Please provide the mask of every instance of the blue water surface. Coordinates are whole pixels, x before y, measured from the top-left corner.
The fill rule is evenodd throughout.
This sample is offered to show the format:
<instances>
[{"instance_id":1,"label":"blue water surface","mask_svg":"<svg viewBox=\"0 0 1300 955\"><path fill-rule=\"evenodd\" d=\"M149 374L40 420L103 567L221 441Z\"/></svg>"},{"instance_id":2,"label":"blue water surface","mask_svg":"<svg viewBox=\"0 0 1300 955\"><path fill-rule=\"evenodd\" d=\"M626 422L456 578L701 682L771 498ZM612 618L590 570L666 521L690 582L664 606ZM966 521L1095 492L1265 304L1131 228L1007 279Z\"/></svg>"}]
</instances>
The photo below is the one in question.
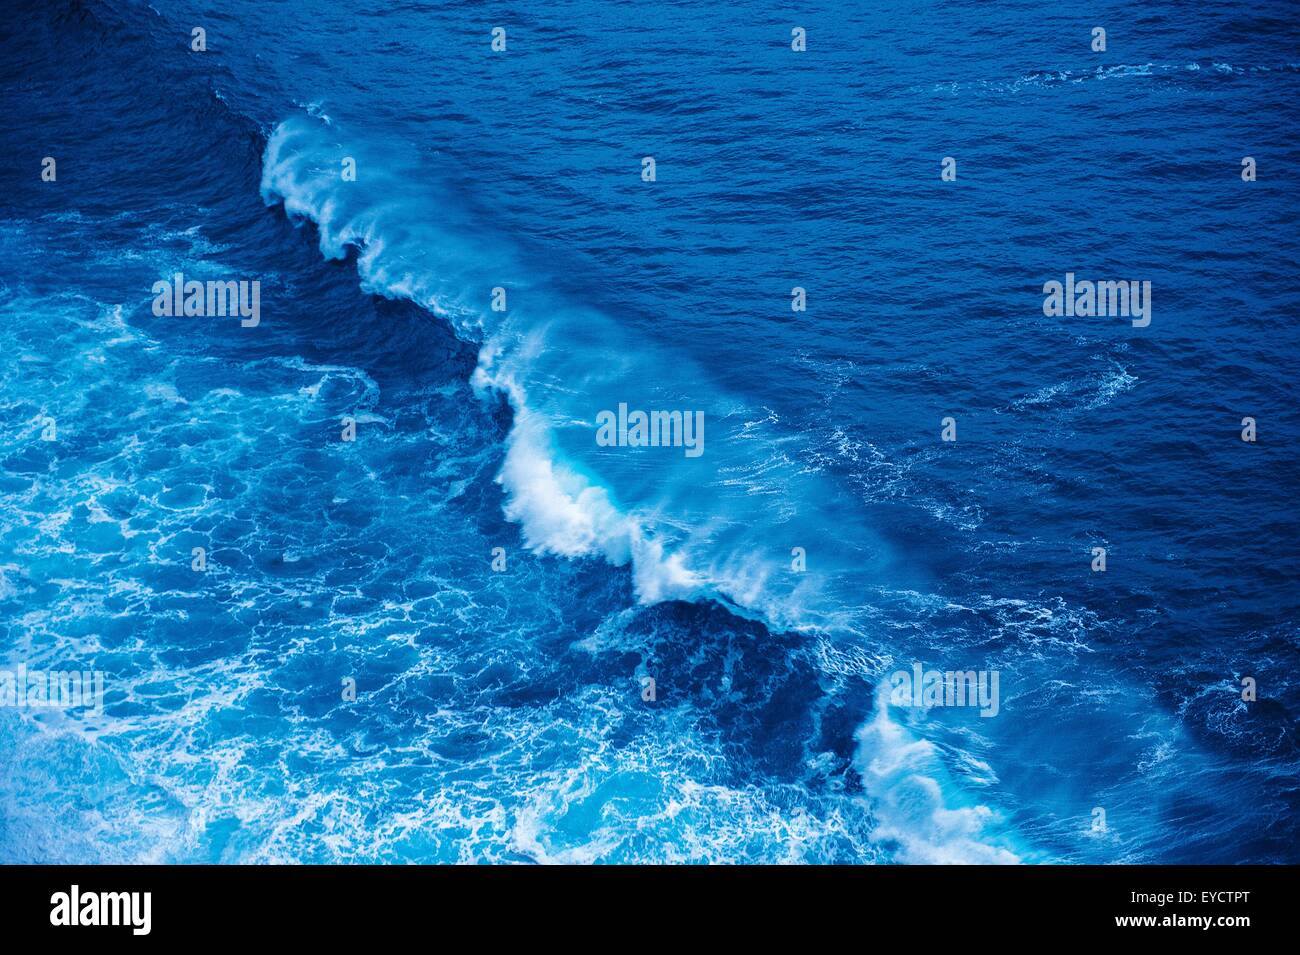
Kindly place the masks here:
<instances>
[{"instance_id":1,"label":"blue water surface","mask_svg":"<svg viewBox=\"0 0 1300 955\"><path fill-rule=\"evenodd\" d=\"M1300 21L1292 4L989 2L640 3L600 0L526 4L19 0L0 22L0 312L0 667L99 669L108 677L102 713L0 707L0 862L1295 862L1300 861L1300 521L1297 517ZM154 315L152 287L175 275L261 282L261 320ZM597 415L619 407L704 413L704 453L597 444ZM1043 284L1066 278L1150 281L1152 319L1045 315ZM999 673L999 709L898 706L889 678L913 667Z\"/></svg>"}]
</instances>

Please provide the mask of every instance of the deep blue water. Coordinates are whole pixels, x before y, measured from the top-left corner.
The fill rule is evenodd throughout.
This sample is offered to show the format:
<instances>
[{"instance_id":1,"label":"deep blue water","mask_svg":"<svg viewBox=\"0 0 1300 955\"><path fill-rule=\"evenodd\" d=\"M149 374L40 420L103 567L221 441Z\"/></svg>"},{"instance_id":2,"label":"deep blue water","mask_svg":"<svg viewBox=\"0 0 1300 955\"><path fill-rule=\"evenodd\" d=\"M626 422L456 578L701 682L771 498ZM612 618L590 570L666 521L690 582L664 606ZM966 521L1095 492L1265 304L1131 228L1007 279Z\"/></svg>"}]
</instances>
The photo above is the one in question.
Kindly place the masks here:
<instances>
[{"instance_id":1,"label":"deep blue water","mask_svg":"<svg viewBox=\"0 0 1300 955\"><path fill-rule=\"evenodd\" d=\"M11 4L3 13L0 236L0 667L99 669L108 677L103 713L0 707L0 861L1300 862L1300 550L1297 511L1300 23L1291 4L996 2L806 4L338 2L51 2ZM999 712L890 705L888 679L913 667L999 673ZM618 407L702 411L705 452L597 445L596 417ZM185 277L261 281L261 321L153 314L153 283ZM1151 282L1151 319L1045 315L1043 285L1066 276Z\"/></svg>"}]
</instances>

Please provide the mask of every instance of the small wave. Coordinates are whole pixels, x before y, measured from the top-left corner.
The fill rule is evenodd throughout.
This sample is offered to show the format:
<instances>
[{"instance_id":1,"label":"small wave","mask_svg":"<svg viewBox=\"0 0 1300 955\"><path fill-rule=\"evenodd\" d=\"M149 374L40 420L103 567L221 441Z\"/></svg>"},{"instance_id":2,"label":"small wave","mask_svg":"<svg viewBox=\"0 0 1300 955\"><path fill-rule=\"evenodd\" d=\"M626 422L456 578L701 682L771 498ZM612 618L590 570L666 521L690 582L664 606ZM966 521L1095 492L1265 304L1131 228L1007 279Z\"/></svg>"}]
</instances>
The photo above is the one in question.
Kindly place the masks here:
<instances>
[{"instance_id":1,"label":"small wave","mask_svg":"<svg viewBox=\"0 0 1300 955\"><path fill-rule=\"evenodd\" d=\"M914 736L889 717L888 683L877 688L874 716L858 730L856 764L878 820L871 837L876 841L897 846L897 861L915 864L1015 864L1021 861L1020 855L1001 844L995 829L1001 820L993 810L982 804L959 804L934 743Z\"/></svg>"}]
</instances>

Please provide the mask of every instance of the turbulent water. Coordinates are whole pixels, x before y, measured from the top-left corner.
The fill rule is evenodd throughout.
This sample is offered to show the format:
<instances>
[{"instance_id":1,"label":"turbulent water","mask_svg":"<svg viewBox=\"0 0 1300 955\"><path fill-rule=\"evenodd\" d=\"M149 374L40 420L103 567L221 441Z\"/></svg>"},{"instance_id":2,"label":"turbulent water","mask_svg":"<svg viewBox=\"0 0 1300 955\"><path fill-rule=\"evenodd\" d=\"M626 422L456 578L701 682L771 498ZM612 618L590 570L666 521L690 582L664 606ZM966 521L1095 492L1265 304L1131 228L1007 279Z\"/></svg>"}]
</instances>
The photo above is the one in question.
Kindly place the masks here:
<instances>
[{"instance_id":1,"label":"turbulent water","mask_svg":"<svg viewBox=\"0 0 1300 955\"><path fill-rule=\"evenodd\" d=\"M997 3L661 4L582 0L495 8L451 2L50 2L4 10L0 243L0 669L103 671L102 708L0 707L0 862L1300 862L1300 589L1297 445L1300 27L1289 5ZM1043 284L1066 277L1151 282L1149 326L1121 316L1046 315ZM597 416L620 406L703 414L702 448L603 446ZM154 282L259 280L261 319L156 314ZM997 708L902 705L891 681L912 669L997 673Z\"/></svg>"}]
</instances>

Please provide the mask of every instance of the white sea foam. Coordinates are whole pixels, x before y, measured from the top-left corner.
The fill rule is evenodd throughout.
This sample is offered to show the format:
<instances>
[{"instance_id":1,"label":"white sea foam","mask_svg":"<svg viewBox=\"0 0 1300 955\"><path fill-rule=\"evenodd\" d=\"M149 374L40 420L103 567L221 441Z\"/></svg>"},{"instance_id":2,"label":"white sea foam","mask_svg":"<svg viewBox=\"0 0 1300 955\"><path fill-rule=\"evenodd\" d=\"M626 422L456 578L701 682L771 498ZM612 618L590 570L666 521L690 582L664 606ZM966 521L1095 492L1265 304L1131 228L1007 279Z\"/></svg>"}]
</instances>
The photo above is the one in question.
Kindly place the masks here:
<instances>
[{"instance_id":1,"label":"white sea foam","mask_svg":"<svg viewBox=\"0 0 1300 955\"><path fill-rule=\"evenodd\" d=\"M519 525L524 543L532 552L568 558L598 558L630 569L637 596L644 603L715 595L778 626L822 625L860 612L861 581L881 555L860 544L873 538L856 513L846 517L831 511L816 476L766 432L780 424L771 413L753 412L732 396L713 395L731 432L711 439L707 472L657 471L649 492L634 492L645 476L628 467L617 481L596 468L627 465L573 452L575 433L589 423L572 396L641 380L646 372L704 380L680 355L659 356L653 344L634 341L592 309L543 294L535 278L509 294L530 304L498 315L469 300L465 288L491 289L494 276L521 274L510 251L491 246L488 265L473 259L492 244L469 231L462 236L449 226L460 214L418 194L400 211L391 203L414 188L362 163L370 179L393 189L385 199L354 200L325 157L339 150L303 120L277 128L268 145L262 190L268 204L282 200L288 213L317 222L322 253L337 259L356 246L363 287L387 297L410 299L449 321L457 335L481 347L472 383L481 397L504 396L514 415L497 480L506 491L505 516ZM897 842L906 861L1015 862L1017 855L985 839L996 820L985 806L957 806L935 748L892 722L884 704L860 733L858 766L877 810L876 842ZM556 853L545 834L558 808L541 805L519 817L513 836L517 850L533 858L579 861L608 857L617 841L611 832ZM822 573L791 574L788 562L791 544L809 545ZM438 227L409 221L418 209L447 214ZM879 655L865 654L862 665L878 666ZM609 341L605 351L591 351L592 342ZM838 554L844 540L859 550Z\"/></svg>"},{"instance_id":2,"label":"white sea foam","mask_svg":"<svg viewBox=\"0 0 1300 955\"><path fill-rule=\"evenodd\" d=\"M1018 854L998 842L998 815L986 805L955 805L954 789L934 744L916 736L890 718L888 683L877 687L874 716L859 729L856 762L878 822L871 836L877 841L897 845L899 862L922 864L1013 864L1021 861Z\"/></svg>"}]
</instances>

